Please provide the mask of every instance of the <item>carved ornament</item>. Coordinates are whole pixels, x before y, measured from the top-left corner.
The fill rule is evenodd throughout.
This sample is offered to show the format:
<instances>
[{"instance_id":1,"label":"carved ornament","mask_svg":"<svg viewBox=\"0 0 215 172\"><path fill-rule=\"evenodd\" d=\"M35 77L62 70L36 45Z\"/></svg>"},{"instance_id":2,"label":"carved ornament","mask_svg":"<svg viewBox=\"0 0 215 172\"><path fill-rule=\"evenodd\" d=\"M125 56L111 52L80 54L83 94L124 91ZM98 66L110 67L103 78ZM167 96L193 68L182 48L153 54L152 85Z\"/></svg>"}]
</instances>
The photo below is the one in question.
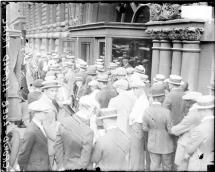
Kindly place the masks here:
<instances>
[{"instance_id":1,"label":"carved ornament","mask_svg":"<svg viewBox=\"0 0 215 172\"><path fill-rule=\"evenodd\" d=\"M148 29L147 28L146 33L150 34L153 39L158 39L163 40L161 39L170 40L183 40L196 41L200 40L202 33L203 35L204 30L203 28L193 27L184 27L186 28L182 28L160 29Z\"/></svg>"},{"instance_id":2,"label":"carved ornament","mask_svg":"<svg viewBox=\"0 0 215 172\"><path fill-rule=\"evenodd\" d=\"M150 10L150 20L153 21L163 21L176 19L180 19L181 17L181 6L178 4L174 4L164 3L163 5L157 4L149 4Z\"/></svg>"}]
</instances>

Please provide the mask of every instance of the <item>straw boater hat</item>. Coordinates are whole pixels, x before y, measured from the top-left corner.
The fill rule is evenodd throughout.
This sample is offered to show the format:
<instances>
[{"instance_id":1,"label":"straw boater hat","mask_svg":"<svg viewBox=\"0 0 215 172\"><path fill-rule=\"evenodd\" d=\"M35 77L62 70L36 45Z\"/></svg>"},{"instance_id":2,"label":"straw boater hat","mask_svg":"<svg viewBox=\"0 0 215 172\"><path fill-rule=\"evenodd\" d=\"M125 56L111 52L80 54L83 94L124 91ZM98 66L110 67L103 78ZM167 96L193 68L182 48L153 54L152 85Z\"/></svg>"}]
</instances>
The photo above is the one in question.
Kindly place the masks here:
<instances>
[{"instance_id":1,"label":"straw boater hat","mask_svg":"<svg viewBox=\"0 0 215 172\"><path fill-rule=\"evenodd\" d=\"M53 88L58 88L62 86L60 85L59 84L57 80L47 80L42 83L43 84L42 89Z\"/></svg>"},{"instance_id":2,"label":"straw boater hat","mask_svg":"<svg viewBox=\"0 0 215 172\"><path fill-rule=\"evenodd\" d=\"M129 84L131 88L134 88L145 87L145 83L140 79L141 78L135 75L134 74L131 78L131 79Z\"/></svg>"},{"instance_id":3,"label":"straw boater hat","mask_svg":"<svg viewBox=\"0 0 215 172\"><path fill-rule=\"evenodd\" d=\"M97 80L93 80L89 82L88 85L91 86L98 86L99 84Z\"/></svg>"},{"instance_id":4,"label":"straw boater hat","mask_svg":"<svg viewBox=\"0 0 215 172\"><path fill-rule=\"evenodd\" d=\"M135 72L142 74L145 74L145 68L141 65L139 65L135 67Z\"/></svg>"},{"instance_id":5,"label":"straw boater hat","mask_svg":"<svg viewBox=\"0 0 215 172\"><path fill-rule=\"evenodd\" d=\"M116 88L118 88L122 90L128 90L129 86L129 85L128 81L124 79L119 79L121 80L118 80L113 83L113 87Z\"/></svg>"},{"instance_id":6,"label":"straw boater hat","mask_svg":"<svg viewBox=\"0 0 215 172\"><path fill-rule=\"evenodd\" d=\"M112 62L109 64L109 69L111 69L112 70L117 68L117 64Z\"/></svg>"},{"instance_id":7,"label":"straw boater hat","mask_svg":"<svg viewBox=\"0 0 215 172\"><path fill-rule=\"evenodd\" d=\"M151 92L152 97L166 96L165 95L165 87L162 85L153 85L151 88L150 92Z\"/></svg>"},{"instance_id":8,"label":"straw boater hat","mask_svg":"<svg viewBox=\"0 0 215 172\"><path fill-rule=\"evenodd\" d=\"M100 115L102 116L98 117L96 118L98 119L102 119L102 120L110 118L116 118L117 120L118 113L117 115L117 110L113 108L105 108L101 109L101 111Z\"/></svg>"},{"instance_id":9,"label":"straw boater hat","mask_svg":"<svg viewBox=\"0 0 215 172\"><path fill-rule=\"evenodd\" d=\"M47 112L52 108L46 103L44 103L40 101L35 101L33 102L28 105L28 109L29 111L40 112Z\"/></svg>"},{"instance_id":10,"label":"straw boater hat","mask_svg":"<svg viewBox=\"0 0 215 172\"><path fill-rule=\"evenodd\" d=\"M132 67L128 67L127 69L126 67L127 74L133 74L134 72L134 68Z\"/></svg>"},{"instance_id":11,"label":"straw boater hat","mask_svg":"<svg viewBox=\"0 0 215 172\"><path fill-rule=\"evenodd\" d=\"M214 96L210 95L202 95L204 96L200 96L197 100L197 103L195 104L195 108L200 109L207 109L214 108Z\"/></svg>"},{"instance_id":12,"label":"straw boater hat","mask_svg":"<svg viewBox=\"0 0 215 172\"><path fill-rule=\"evenodd\" d=\"M33 81L32 86L37 87L35 88L40 88L44 85L41 83L45 82L41 79L36 79L38 80Z\"/></svg>"},{"instance_id":13,"label":"straw boater hat","mask_svg":"<svg viewBox=\"0 0 215 172\"><path fill-rule=\"evenodd\" d=\"M156 82L160 81L158 82L164 82L165 78L165 76L161 74L156 74L156 76L152 79Z\"/></svg>"},{"instance_id":14,"label":"straw boater hat","mask_svg":"<svg viewBox=\"0 0 215 172\"><path fill-rule=\"evenodd\" d=\"M87 73L89 75L96 75L97 74L96 71L96 66L92 65L90 66L88 66Z\"/></svg>"},{"instance_id":15,"label":"straw boater hat","mask_svg":"<svg viewBox=\"0 0 215 172\"><path fill-rule=\"evenodd\" d=\"M125 68L121 67L117 67L119 68L116 68L116 75L121 76L126 76L127 72Z\"/></svg>"},{"instance_id":16,"label":"straw boater hat","mask_svg":"<svg viewBox=\"0 0 215 172\"><path fill-rule=\"evenodd\" d=\"M48 71L46 74L45 79L46 81L51 80L55 80L56 79L55 72L53 71Z\"/></svg>"},{"instance_id":17,"label":"straw boater hat","mask_svg":"<svg viewBox=\"0 0 215 172\"><path fill-rule=\"evenodd\" d=\"M97 65L96 67L97 71L102 72L106 71L105 70L103 65Z\"/></svg>"},{"instance_id":18,"label":"straw boater hat","mask_svg":"<svg viewBox=\"0 0 215 172\"><path fill-rule=\"evenodd\" d=\"M170 76L167 81L169 83L176 85L181 85L182 83L182 77L178 75L170 75Z\"/></svg>"},{"instance_id":19,"label":"straw boater hat","mask_svg":"<svg viewBox=\"0 0 215 172\"><path fill-rule=\"evenodd\" d=\"M85 69L86 71L87 67L87 63L85 62L81 62L79 65L79 66L81 69Z\"/></svg>"},{"instance_id":20,"label":"straw boater hat","mask_svg":"<svg viewBox=\"0 0 215 172\"><path fill-rule=\"evenodd\" d=\"M199 92L190 91L186 92L186 94L181 98L184 100L192 100L197 101L197 99L201 96L203 95Z\"/></svg>"},{"instance_id":21,"label":"straw boater hat","mask_svg":"<svg viewBox=\"0 0 215 172\"><path fill-rule=\"evenodd\" d=\"M108 75L106 74L100 74L99 76L98 74L97 81L100 82L108 82Z\"/></svg>"}]
</instances>

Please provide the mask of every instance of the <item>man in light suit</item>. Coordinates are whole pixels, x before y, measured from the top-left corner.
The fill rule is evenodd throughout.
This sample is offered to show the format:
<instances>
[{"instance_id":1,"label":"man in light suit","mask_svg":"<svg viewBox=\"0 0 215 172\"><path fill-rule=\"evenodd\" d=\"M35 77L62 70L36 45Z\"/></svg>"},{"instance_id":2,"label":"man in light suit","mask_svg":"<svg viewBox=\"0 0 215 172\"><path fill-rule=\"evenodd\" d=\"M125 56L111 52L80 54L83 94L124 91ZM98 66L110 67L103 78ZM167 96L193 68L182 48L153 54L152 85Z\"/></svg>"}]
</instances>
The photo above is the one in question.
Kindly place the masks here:
<instances>
[{"instance_id":1,"label":"man in light suit","mask_svg":"<svg viewBox=\"0 0 215 172\"><path fill-rule=\"evenodd\" d=\"M41 102L37 101L33 102L29 105L29 110L34 112L34 116L31 123L30 124L26 129L26 131L24 135L24 142L21 148L21 150L18 158L18 162L20 166L20 169L26 171L46 171L51 170L51 168L49 158L48 147L47 136L44 130L42 122L47 118L47 114L50 108L47 104L41 104Z\"/></svg>"},{"instance_id":2,"label":"man in light suit","mask_svg":"<svg viewBox=\"0 0 215 172\"><path fill-rule=\"evenodd\" d=\"M192 105L192 103L195 103L199 96L200 98L201 94L202 93L196 92L190 92L192 91L188 92L182 97L184 101L190 102L189 105L190 107L188 113L179 124L176 125L171 128L171 133L179 137L177 144L177 146L175 156L175 163L177 166L177 170L182 171L186 171L187 169L188 163L187 158L186 160L184 156L185 152L185 147L188 143L188 141L190 137L190 133L194 127L195 128L201 121L202 117L201 115L195 107L195 104Z\"/></svg>"},{"instance_id":3,"label":"man in light suit","mask_svg":"<svg viewBox=\"0 0 215 172\"><path fill-rule=\"evenodd\" d=\"M92 159L91 161L98 167L103 171L108 171L112 170L117 171L126 171L130 170L129 165L130 167L130 140L128 136L121 130L117 127L117 113L116 109L105 108L101 110L101 117L97 117L104 122L103 123L103 124L106 131L105 135L99 138L96 142L93 150Z\"/></svg>"},{"instance_id":4,"label":"man in light suit","mask_svg":"<svg viewBox=\"0 0 215 172\"><path fill-rule=\"evenodd\" d=\"M128 91L128 81L124 79L120 79L113 83L113 87L115 88L119 95L111 99L109 103L108 108L112 108L116 109L118 114L119 114L117 118L118 127L123 131L128 134L129 134L129 123L128 125L129 119L129 115L131 111L135 101L135 98L128 94L127 89Z\"/></svg>"},{"instance_id":5,"label":"man in light suit","mask_svg":"<svg viewBox=\"0 0 215 172\"><path fill-rule=\"evenodd\" d=\"M151 161L150 170L155 171L160 170L161 166L163 170L168 171L172 169L172 158L174 150L174 145L173 140L170 134L169 135L172 124L171 122L170 111L163 107L162 108L162 103L164 99L165 93L165 89L163 85L154 85L151 89L151 94L153 98L153 101L150 107L145 110L143 118L143 122L142 126L144 131L148 131L148 141L147 148L149 152Z\"/></svg>"},{"instance_id":6,"label":"man in light suit","mask_svg":"<svg viewBox=\"0 0 215 172\"><path fill-rule=\"evenodd\" d=\"M59 119L61 124L58 130L55 145L56 158L58 169L59 170L69 170L82 169L86 169L90 168L90 162L91 154L93 146L93 132L90 128L89 126L90 122L90 118L89 109L90 107L88 99L81 98L79 104L79 111L75 114L72 116L68 115L63 118Z\"/></svg>"},{"instance_id":7,"label":"man in light suit","mask_svg":"<svg viewBox=\"0 0 215 172\"><path fill-rule=\"evenodd\" d=\"M197 105L195 106L198 110L200 113L202 117L201 123L191 132L190 139L187 144L185 150L185 157L190 160L189 161L188 166L188 171L207 171L207 165L214 165L214 110L213 112L214 106L214 96L210 95L204 95L206 96L201 96L197 101Z\"/></svg>"}]
</instances>

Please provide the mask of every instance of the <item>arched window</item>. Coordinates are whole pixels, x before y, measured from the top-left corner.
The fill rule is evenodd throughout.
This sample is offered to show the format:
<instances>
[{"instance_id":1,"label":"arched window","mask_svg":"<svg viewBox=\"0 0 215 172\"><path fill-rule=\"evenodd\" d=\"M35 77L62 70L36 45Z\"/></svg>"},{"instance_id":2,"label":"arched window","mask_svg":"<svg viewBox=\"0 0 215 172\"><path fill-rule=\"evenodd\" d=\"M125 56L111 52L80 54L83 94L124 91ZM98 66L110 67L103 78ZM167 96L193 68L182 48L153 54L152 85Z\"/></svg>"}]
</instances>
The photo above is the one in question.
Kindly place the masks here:
<instances>
[{"instance_id":1,"label":"arched window","mask_svg":"<svg viewBox=\"0 0 215 172\"><path fill-rule=\"evenodd\" d=\"M149 21L150 19L150 9L148 5L140 5L137 9L134 15L133 14L132 23L145 23Z\"/></svg>"}]
</instances>

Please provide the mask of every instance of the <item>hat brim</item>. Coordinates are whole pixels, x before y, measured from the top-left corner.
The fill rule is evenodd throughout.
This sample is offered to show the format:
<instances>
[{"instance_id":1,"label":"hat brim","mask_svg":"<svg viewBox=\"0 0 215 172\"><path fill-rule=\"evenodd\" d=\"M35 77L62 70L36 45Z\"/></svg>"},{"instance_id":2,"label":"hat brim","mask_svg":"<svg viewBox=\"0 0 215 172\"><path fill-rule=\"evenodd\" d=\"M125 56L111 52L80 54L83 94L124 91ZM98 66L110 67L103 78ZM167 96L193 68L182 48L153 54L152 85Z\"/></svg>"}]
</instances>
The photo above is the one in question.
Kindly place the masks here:
<instances>
[{"instance_id":1,"label":"hat brim","mask_svg":"<svg viewBox=\"0 0 215 172\"><path fill-rule=\"evenodd\" d=\"M97 119L101 119L101 120L109 118L117 118L118 115L116 114L114 115L109 115L98 117L97 118Z\"/></svg>"},{"instance_id":2,"label":"hat brim","mask_svg":"<svg viewBox=\"0 0 215 172\"><path fill-rule=\"evenodd\" d=\"M152 97L156 97L165 96L165 94L154 94L156 95L152 95Z\"/></svg>"},{"instance_id":3,"label":"hat brim","mask_svg":"<svg viewBox=\"0 0 215 172\"><path fill-rule=\"evenodd\" d=\"M108 82L108 80L105 80L97 79L98 82Z\"/></svg>"},{"instance_id":4,"label":"hat brim","mask_svg":"<svg viewBox=\"0 0 215 172\"><path fill-rule=\"evenodd\" d=\"M203 106L195 105L195 108L198 109L209 109L214 108L214 105Z\"/></svg>"},{"instance_id":5,"label":"hat brim","mask_svg":"<svg viewBox=\"0 0 215 172\"><path fill-rule=\"evenodd\" d=\"M42 89L53 88L58 88L62 86L60 85L48 85L50 86L45 86L41 87Z\"/></svg>"},{"instance_id":6,"label":"hat brim","mask_svg":"<svg viewBox=\"0 0 215 172\"><path fill-rule=\"evenodd\" d=\"M169 80L167 80L167 82L175 85L181 85L183 83L181 82L179 83L173 82Z\"/></svg>"}]
</instances>

